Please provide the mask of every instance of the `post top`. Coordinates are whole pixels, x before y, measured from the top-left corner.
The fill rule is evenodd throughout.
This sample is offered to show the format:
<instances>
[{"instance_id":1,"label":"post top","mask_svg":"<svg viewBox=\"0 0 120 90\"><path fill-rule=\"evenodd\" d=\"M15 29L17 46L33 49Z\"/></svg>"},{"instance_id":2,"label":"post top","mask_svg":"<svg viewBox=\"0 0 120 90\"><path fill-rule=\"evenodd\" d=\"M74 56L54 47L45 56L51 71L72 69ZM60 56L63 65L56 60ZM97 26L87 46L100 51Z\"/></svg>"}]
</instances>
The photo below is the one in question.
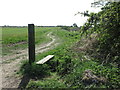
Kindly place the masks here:
<instances>
[{"instance_id":1,"label":"post top","mask_svg":"<svg viewBox=\"0 0 120 90\"><path fill-rule=\"evenodd\" d=\"M33 24L27 24L30 25L35 25Z\"/></svg>"}]
</instances>

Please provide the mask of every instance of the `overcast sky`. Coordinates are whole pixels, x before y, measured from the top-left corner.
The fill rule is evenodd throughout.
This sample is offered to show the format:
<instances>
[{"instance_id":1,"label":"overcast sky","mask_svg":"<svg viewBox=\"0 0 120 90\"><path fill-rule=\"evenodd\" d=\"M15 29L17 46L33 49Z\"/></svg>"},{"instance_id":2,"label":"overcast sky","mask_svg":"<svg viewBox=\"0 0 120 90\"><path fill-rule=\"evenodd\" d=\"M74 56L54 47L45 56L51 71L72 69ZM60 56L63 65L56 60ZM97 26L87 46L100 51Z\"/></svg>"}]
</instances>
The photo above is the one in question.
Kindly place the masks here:
<instances>
[{"instance_id":1,"label":"overcast sky","mask_svg":"<svg viewBox=\"0 0 120 90\"><path fill-rule=\"evenodd\" d=\"M82 15L73 16L78 12L82 12L88 10L92 12L96 12L100 10L100 9L95 8L91 8L91 3L95 1L93 0L1 0L0 5L0 10L2 13L0 15L0 26L6 25L21 26L27 26L27 24L35 23L33 24L38 25L45 25L49 26L58 25L73 25L73 23L77 23L78 26L82 25L85 22L86 18L82 17L80 16Z\"/></svg>"}]
</instances>

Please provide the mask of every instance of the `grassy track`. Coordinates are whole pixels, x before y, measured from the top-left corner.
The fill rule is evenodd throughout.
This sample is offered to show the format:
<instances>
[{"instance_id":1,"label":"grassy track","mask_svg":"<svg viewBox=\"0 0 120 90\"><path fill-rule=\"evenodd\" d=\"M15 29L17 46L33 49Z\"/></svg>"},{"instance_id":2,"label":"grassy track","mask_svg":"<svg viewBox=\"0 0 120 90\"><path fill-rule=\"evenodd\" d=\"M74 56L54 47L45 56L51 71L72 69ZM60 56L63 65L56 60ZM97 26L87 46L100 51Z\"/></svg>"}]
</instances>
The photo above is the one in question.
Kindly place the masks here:
<instances>
[{"instance_id":1,"label":"grassy track","mask_svg":"<svg viewBox=\"0 0 120 90\"><path fill-rule=\"evenodd\" d=\"M71 52L68 52L68 51L73 44L79 40L79 32L71 32L64 30L56 29L58 30L54 30L52 34L54 34L53 36L59 37L59 39L57 41L61 44L55 48L51 50L37 55L36 57L36 61L37 61L48 55L52 55L51 54L55 55L54 59L50 60L50 61L43 65L37 65L33 63L33 65L31 66L29 66L28 62L24 62L21 68L21 71L23 75L28 75L32 77L30 78L37 78L37 81L31 80L27 86L27 88L40 88L38 87L47 88L55 88L66 87L66 85L62 79L60 77L62 76L59 74L65 73L69 73L65 71L66 67L69 67L69 60L70 60L72 56ZM45 78L42 77L46 77L47 78ZM40 78L44 78L43 79L42 79ZM29 72L30 71L32 72Z\"/></svg>"},{"instance_id":2,"label":"grassy track","mask_svg":"<svg viewBox=\"0 0 120 90\"><path fill-rule=\"evenodd\" d=\"M3 42L2 42L4 45L11 44L23 41L27 41L28 37L28 32L27 27L23 28L19 28L9 27L5 27L3 28L2 29L2 38ZM47 41L46 36L45 36L47 32L51 31L52 30L58 29L59 28L46 27L48 28L44 27L39 27L41 28L37 27L35 29L35 38L36 42L35 40L36 43L41 43L45 41Z\"/></svg>"},{"instance_id":3,"label":"grassy track","mask_svg":"<svg viewBox=\"0 0 120 90\"><path fill-rule=\"evenodd\" d=\"M2 43L3 47L2 51L3 51L2 55L6 55L14 53L12 51L20 49L24 49L27 48L28 36L28 31L27 27L21 28L23 27L18 28L14 27L3 27L2 30ZM58 29L60 28L46 27L35 27L35 44L37 45L43 43L45 43L51 40L50 38L46 37L46 36L48 33L57 29Z\"/></svg>"},{"instance_id":4,"label":"grassy track","mask_svg":"<svg viewBox=\"0 0 120 90\"><path fill-rule=\"evenodd\" d=\"M36 65L34 62L32 66L30 66L26 61L22 66L21 71L23 75L29 75L31 79L28 85L27 84L27 88L62 88L102 88L119 87L120 84L119 83L120 78L118 74L119 70L116 66L112 66L112 65L109 66L105 65L107 66L102 65L93 58L88 55L88 58L87 55L84 51L78 49L83 46L82 45L77 46L77 45L75 46L75 43L80 40L80 39L79 32L70 32L63 30L55 30L53 34L60 38L59 42L60 42L59 46L47 52L41 53L43 54L38 54L36 60L37 61L48 55L52 54L56 56L53 59L42 65ZM91 84L86 86L86 84L82 81L83 79L83 74L85 71L86 70L92 70L96 76L101 77L101 82L99 81L101 83L97 83L95 82ZM77 47L77 48L79 52L78 52L73 48ZM82 43L84 47L85 44L86 46L86 43ZM88 40L84 37L83 37L84 39L83 40ZM82 38L81 40L82 42ZM88 42L87 43L88 45ZM30 71L32 72L29 72Z\"/></svg>"}]
</instances>

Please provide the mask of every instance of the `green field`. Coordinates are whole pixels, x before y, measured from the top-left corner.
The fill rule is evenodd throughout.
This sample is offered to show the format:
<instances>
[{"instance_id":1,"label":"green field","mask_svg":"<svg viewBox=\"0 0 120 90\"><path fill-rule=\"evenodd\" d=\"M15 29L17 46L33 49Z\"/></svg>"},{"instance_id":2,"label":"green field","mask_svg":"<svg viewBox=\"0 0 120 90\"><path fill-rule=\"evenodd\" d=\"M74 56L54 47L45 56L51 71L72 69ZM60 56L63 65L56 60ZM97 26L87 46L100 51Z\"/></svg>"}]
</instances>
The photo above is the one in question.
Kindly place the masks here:
<instances>
[{"instance_id":1,"label":"green field","mask_svg":"<svg viewBox=\"0 0 120 90\"><path fill-rule=\"evenodd\" d=\"M1 42L5 45L8 44L6 45L20 42L25 41L27 42L28 40L27 41L28 37L28 31L27 27L23 28L19 28L7 27L3 27L2 30L2 38L3 42ZM36 27L35 28L35 41L36 43L40 43L46 41L47 41L46 36L45 36L48 32L59 29L60 28L46 27L48 28L44 27L41 28L40 26L40 28Z\"/></svg>"},{"instance_id":2,"label":"green field","mask_svg":"<svg viewBox=\"0 0 120 90\"><path fill-rule=\"evenodd\" d=\"M12 50L20 49L24 49L28 47L28 28L26 27L23 28L19 27L18 28L14 27L3 27L2 30L2 44L3 46L2 51L3 51L2 55L4 55L11 54ZM51 27L46 27L48 28L44 27L35 27L35 43L36 45L40 44L45 43L51 40L50 38L46 37L49 32L52 32L56 30L59 30L59 28L53 27L55 28Z\"/></svg>"}]
</instances>

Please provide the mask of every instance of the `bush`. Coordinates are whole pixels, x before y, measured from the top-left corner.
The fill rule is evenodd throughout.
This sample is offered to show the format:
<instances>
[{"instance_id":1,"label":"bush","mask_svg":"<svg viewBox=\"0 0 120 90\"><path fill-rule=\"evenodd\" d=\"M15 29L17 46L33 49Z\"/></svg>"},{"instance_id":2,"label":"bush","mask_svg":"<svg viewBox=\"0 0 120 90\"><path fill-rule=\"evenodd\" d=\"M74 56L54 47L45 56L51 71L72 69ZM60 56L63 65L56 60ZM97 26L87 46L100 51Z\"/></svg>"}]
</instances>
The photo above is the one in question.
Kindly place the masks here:
<instances>
[{"instance_id":1,"label":"bush","mask_svg":"<svg viewBox=\"0 0 120 90\"><path fill-rule=\"evenodd\" d=\"M68 26L62 26L61 29L68 30L69 32L70 28L69 26Z\"/></svg>"},{"instance_id":2,"label":"bush","mask_svg":"<svg viewBox=\"0 0 120 90\"><path fill-rule=\"evenodd\" d=\"M50 72L49 67L47 64L42 64L38 65L34 63L33 62L31 66L28 62L25 62L22 66L20 70L24 76L25 75L26 75L32 78L39 78L43 77L47 75L49 75Z\"/></svg>"}]
</instances>

